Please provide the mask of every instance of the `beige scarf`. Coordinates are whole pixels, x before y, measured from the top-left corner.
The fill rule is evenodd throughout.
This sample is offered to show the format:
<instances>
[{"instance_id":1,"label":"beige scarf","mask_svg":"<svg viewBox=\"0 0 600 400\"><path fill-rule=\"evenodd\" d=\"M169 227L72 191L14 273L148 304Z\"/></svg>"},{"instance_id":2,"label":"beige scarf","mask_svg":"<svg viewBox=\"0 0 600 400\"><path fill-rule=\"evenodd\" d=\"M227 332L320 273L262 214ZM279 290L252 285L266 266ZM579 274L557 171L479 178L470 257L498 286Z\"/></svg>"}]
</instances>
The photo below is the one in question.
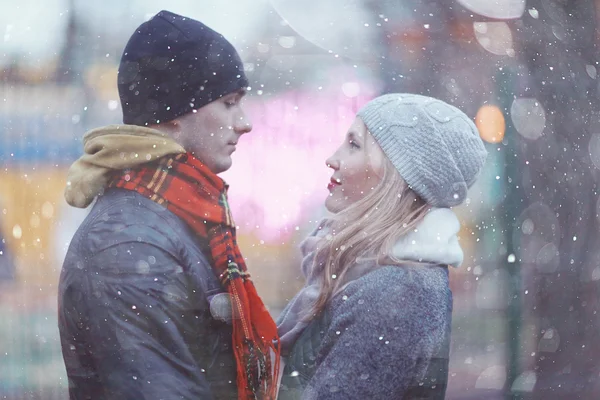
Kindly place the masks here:
<instances>
[{"instance_id":1,"label":"beige scarf","mask_svg":"<svg viewBox=\"0 0 600 400\"><path fill-rule=\"evenodd\" d=\"M72 164L68 171L67 182L64 194L67 203L78 208L86 208L105 188L114 172L151 162L170 154L185 153L185 149L166 134L154 129L131 125L111 125L89 131L83 138L84 150L84 155Z\"/></svg>"}]
</instances>

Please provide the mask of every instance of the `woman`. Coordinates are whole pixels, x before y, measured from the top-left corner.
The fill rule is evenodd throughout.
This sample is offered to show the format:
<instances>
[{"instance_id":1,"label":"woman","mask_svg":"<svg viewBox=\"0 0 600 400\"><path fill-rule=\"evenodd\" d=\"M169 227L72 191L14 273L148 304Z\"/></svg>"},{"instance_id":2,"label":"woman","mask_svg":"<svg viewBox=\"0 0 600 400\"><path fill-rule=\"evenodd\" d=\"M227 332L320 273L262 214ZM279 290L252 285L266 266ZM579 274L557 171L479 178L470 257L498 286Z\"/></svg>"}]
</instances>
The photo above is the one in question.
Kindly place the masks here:
<instances>
[{"instance_id":1,"label":"woman","mask_svg":"<svg viewBox=\"0 0 600 400\"><path fill-rule=\"evenodd\" d=\"M286 364L279 393L279 399L444 399L447 382L452 298L448 280L448 266L459 266L464 258L456 236L461 225L449 207L460 205L482 169L487 153L473 122L460 110L436 99L410 94L389 94L374 99L360 110L343 143L326 162L333 172L325 207L334 214L322 223L300 246L304 256L302 268L308 282L282 313L277 323Z\"/></svg>"}]
</instances>

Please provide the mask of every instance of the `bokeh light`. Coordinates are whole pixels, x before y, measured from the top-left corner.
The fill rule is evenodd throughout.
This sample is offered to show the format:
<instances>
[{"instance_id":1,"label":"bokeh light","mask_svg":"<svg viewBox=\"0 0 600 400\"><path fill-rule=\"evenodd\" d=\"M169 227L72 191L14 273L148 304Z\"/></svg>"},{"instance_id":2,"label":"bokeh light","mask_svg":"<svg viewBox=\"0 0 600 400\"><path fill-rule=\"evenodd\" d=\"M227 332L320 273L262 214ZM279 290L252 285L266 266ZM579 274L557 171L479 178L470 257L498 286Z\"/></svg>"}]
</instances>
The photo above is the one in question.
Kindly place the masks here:
<instances>
[{"instance_id":1,"label":"bokeh light","mask_svg":"<svg viewBox=\"0 0 600 400\"><path fill-rule=\"evenodd\" d=\"M519 375L515 380L511 388L512 392L532 392L534 388L537 381L537 374L533 371L525 371Z\"/></svg>"},{"instance_id":2,"label":"bokeh light","mask_svg":"<svg viewBox=\"0 0 600 400\"><path fill-rule=\"evenodd\" d=\"M282 0L269 0L273 7L293 30L306 40L334 55L338 55L357 60L370 59L373 55L372 43L376 33L375 29L378 23L366 12L367 4L362 2L338 0L322 1L313 0L301 2ZM305 11L311 9L310 13Z\"/></svg>"},{"instance_id":3,"label":"bokeh light","mask_svg":"<svg viewBox=\"0 0 600 400\"><path fill-rule=\"evenodd\" d=\"M543 134L546 122L546 118L544 109L537 99L531 98L518 98L513 101L510 110L512 121L518 133L522 135L525 139L534 140L540 138Z\"/></svg>"},{"instance_id":4,"label":"bokeh light","mask_svg":"<svg viewBox=\"0 0 600 400\"><path fill-rule=\"evenodd\" d=\"M503 140L505 132L505 120L502 112L496 105L483 105L478 111L476 117L476 125L482 139L489 143L498 143Z\"/></svg>"},{"instance_id":5,"label":"bokeh light","mask_svg":"<svg viewBox=\"0 0 600 400\"><path fill-rule=\"evenodd\" d=\"M498 55L503 55L514 56L512 33L508 25L504 22L475 22L473 25L475 36L480 45L489 52Z\"/></svg>"},{"instance_id":6,"label":"bokeh light","mask_svg":"<svg viewBox=\"0 0 600 400\"><path fill-rule=\"evenodd\" d=\"M595 168L600 168L600 134L593 134L590 139L589 143L588 144L588 149L591 161L597 167Z\"/></svg>"},{"instance_id":7,"label":"bokeh light","mask_svg":"<svg viewBox=\"0 0 600 400\"><path fill-rule=\"evenodd\" d=\"M501 365L496 365L487 368L480 374L476 382L475 388L486 389L498 389L502 388L505 384L506 380L506 367Z\"/></svg>"},{"instance_id":8,"label":"bokeh light","mask_svg":"<svg viewBox=\"0 0 600 400\"><path fill-rule=\"evenodd\" d=\"M519 18L525 10L525 0L458 0L458 3L472 12L486 17L498 19L510 19Z\"/></svg>"},{"instance_id":9,"label":"bokeh light","mask_svg":"<svg viewBox=\"0 0 600 400\"><path fill-rule=\"evenodd\" d=\"M558 267L560 259L557 245L560 239L560 224L558 219L549 206L543 203L538 202L531 205L524 210L519 217L518 222L515 226L513 234L513 241L520 245L516 248L518 257L523 264L534 266L542 273L550 273L555 271Z\"/></svg>"},{"instance_id":10,"label":"bokeh light","mask_svg":"<svg viewBox=\"0 0 600 400\"><path fill-rule=\"evenodd\" d=\"M560 336L557 330L553 328L548 328L544 333L538 344L538 352L548 352L552 353L557 351L560 345L560 340L561 342Z\"/></svg>"}]
</instances>

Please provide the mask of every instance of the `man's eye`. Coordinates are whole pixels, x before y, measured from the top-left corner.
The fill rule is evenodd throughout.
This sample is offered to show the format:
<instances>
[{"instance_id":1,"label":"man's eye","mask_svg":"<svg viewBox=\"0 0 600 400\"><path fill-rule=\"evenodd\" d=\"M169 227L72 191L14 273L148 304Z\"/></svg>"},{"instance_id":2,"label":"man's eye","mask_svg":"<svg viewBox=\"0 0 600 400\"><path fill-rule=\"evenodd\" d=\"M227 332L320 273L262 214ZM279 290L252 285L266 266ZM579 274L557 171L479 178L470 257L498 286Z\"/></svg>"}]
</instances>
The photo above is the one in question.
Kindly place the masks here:
<instances>
[{"instance_id":1,"label":"man's eye","mask_svg":"<svg viewBox=\"0 0 600 400\"><path fill-rule=\"evenodd\" d=\"M350 140L349 143L351 147L356 148L360 148L360 147L354 140Z\"/></svg>"}]
</instances>

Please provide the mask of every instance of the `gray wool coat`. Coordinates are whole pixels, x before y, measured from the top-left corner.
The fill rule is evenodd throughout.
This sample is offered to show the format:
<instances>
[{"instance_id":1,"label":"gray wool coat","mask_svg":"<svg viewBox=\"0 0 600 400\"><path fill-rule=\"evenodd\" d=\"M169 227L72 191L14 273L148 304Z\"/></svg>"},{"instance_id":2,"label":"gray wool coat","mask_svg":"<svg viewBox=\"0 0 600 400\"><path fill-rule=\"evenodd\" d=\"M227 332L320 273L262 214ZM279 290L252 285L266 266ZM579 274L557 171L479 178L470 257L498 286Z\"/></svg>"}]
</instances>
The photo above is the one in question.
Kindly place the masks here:
<instances>
[{"instance_id":1,"label":"gray wool coat","mask_svg":"<svg viewBox=\"0 0 600 400\"><path fill-rule=\"evenodd\" d=\"M308 322L299 318L318 292L319 275L324 271L312 267L312 253L307 245L311 236L320 236L324 233L316 231L301 245L305 258L302 267L308 282L281 313L278 324L285 353L285 366L278 399L444 399L447 384L451 328L452 294L449 287L448 266L458 266L464 258L456 236L461 224L450 209L433 209L418 227L400 239L392 250L396 258L407 261L401 265L364 267L353 266L353 277L329 302L324 312Z\"/></svg>"},{"instance_id":2,"label":"gray wool coat","mask_svg":"<svg viewBox=\"0 0 600 400\"><path fill-rule=\"evenodd\" d=\"M351 283L332 301L324 314L312 321L299 337L287 359L278 399L443 399L447 383L452 305L452 296L448 283L448 268L440 265L424 266L406 266L383 267Z\"/></svg>"}]
</instances>

